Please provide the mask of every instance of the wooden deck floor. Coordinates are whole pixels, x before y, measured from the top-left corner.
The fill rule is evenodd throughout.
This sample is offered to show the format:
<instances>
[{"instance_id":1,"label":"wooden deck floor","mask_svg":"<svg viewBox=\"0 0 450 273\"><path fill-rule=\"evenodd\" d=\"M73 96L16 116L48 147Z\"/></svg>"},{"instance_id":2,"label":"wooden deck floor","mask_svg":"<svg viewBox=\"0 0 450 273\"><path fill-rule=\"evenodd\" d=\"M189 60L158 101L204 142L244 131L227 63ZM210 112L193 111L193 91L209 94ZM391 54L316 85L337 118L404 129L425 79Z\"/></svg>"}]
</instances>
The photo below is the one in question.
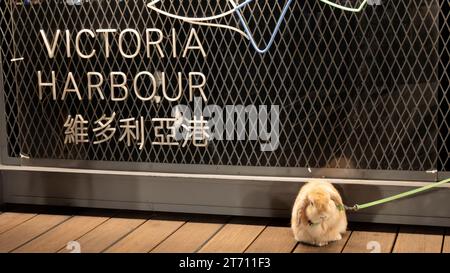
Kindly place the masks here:
<instances>
[{"instance_id":1,"label":"wooden deck floor","mask_svg":"<svg viewBox=\"0 0 450 273\"><path fill-rule=\"evenodd\" d=\"M297 244L294 240L289 227L288 219L275 219L175 214L83 209L39 208L30 208L9 208L0 214L0 252L70 252L66 247L71 240L80 243L81 252L189 252L212 253L216 252L255 253L275 252L284 253L304 253L317 252L348 253L377 251L382 252L429 252L433 253L450 252L450 230L442 228L365 224L350 223L350 228L343 240L320 248Z\"/></svg>"}]
</instances>

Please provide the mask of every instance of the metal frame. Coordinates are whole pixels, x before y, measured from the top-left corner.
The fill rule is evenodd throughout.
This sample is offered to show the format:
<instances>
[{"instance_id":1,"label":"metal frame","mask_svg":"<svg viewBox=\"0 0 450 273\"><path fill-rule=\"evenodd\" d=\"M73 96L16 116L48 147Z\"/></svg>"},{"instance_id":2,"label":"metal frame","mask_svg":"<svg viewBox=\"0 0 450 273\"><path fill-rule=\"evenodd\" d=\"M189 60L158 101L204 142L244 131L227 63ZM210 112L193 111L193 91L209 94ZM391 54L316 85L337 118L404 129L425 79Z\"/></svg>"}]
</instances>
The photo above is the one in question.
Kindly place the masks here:
<instances>
[{"instance_id":1,"label":"metal frame","mask_svg":"<svg viewBox=\"0 0 450 273\"><path fill-rule=\"evenodd\" d=\"M119 162L95 161L60 160L28 159L21 159L14 165L47 167L74 168L84 169L107 170L135 171L140 172L172 172L179 173L208 174L237 175L259 175L268 176L291 177L320 178L340 178L365 179L390 180L437 181L437 174L434 172L412 171L369 170L353 169L336 169L326 168L320 169L306 168L268 167L230 166L225 166L221 165L217 166L207 165L179 164L149 163ZM9 158L13 161L15 158Z\"/></svg>"},{"instance_id":2,"label":"metal frame","mask_svg":"<svg viewBox=\"0 0 450 273\"><path fill-rule=\"evenodd\" d=\"M141 177L163 178L176 179L207 179L213 181L230 181L230 180L247 182L246 181L260 182L269 181L276 181L286 183L303 183L311 181L319 181L324 179L322 178L292 177L285 176L283 177L277 176L255 175L244 175L240 174L236 175L224 174L198 173L164 172L133 171L131 170L126 171L103 169L88 169L70 168L48 167L24 166L15 166L1 165L0 163L0 170L9 171L37 172L56 173L62 173L80 175L111 175L118 176ZM429 182L423 181L418 181L378 180L372 180L328 178L334 182L332 183L339 184L362 185L379 186L377 185L403 187L421 187L429 184ZM445 184L438 187L445 188L450 188L450 184Z\"/></svg>"}]
</instances>

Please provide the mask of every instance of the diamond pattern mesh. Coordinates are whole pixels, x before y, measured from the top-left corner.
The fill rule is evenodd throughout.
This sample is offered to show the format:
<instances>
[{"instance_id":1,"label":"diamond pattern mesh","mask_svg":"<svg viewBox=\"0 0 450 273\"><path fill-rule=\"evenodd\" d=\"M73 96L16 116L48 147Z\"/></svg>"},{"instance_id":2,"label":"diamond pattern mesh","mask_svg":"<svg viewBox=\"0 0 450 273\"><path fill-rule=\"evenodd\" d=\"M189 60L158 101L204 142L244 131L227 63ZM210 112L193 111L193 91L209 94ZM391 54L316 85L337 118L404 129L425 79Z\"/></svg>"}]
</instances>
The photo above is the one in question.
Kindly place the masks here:
<instances>
[{"instance_id":1,"label":"diamond pattern mesh","mask_svg":"<svg viewBox=\"0 0 450 273\"><path fill-rule=\"evenodd\" d=\"M134 59L124 59L117 52L117 39L112 39L111 59L105 58L99 39L86 39L84 46L96 48L98 52L95 59L65 58L65 41L58 47L55 59L49 59L39 36L39 30L44 29L49 34L57 29L69 29L74 33L83 28L95 29L107 28L143 30L148 27L160 28L165 35L163 48L170 48L171 28L176 28L180 48L192 25L158 15L143 6L148 1L92 1L78 5L69 5L64 1L41 0L32 5L18 5L13 1L0 0L0 35L9 156L17 158L21 152L34 158L219 165L282 167L298 167L422 171L431 169L448 170L450 114L448 108L450 101L448 65L449 0L384 0L381 6L368 6L359 14L340 11L315 0L294 1L271 50L263 55L257 53L244 38L229 30L195 26L208 54L206 60L192 53L186 59L158 58L155 53L149 60L143 51ZM56 103L48 97L40 102L37 95L37 70L48 76L51 70L57 71L58 93L60 97L68 71L72 71L76 79L85 83L79 86L81 94L87 94L85 76L88 71L97 71L107 76L112 71L123 71L131 78L141 71L166 71L168 90L177 89L176 72L200 71L206 74L208 104L280 105L280 147L274 152L261 152L259 141L213 141L206 149L190 146L183 148L150 145L154 135L150 118L169 117L174 104L164 100L159 104L140 101L133 95L125 102L78 101L74 96ZM143 151L113 139L107 144L64 145L64 122L68 115L82 114L91 124L104 113L110 115L113 111L123 118L144 116L147 135ZM244 15L261 46L268 40L286 0L273 1L256 1L244 10ZM218 14L229 9L225 0L211 1L163 1L163 9L173 13L189 16ZM231 26L241 27L235 16L228 16L218 21ZM9 60L24 56L24 61L13 62ZM188 104L185 95L180 103Z\"/></svg>"}]
</instances>

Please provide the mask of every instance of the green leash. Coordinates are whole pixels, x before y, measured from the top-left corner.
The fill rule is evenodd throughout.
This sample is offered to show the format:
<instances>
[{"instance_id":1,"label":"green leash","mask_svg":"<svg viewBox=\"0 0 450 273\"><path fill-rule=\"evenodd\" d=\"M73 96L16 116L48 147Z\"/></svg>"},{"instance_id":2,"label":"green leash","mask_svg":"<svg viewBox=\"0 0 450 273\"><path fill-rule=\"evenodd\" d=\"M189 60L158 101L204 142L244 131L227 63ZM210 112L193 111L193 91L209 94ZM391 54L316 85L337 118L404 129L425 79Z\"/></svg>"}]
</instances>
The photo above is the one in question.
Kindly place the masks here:
<instances>
[{"instance_id":1,"label":"green leash","mask_svg":"<svg viewBox=\"0 0 450 273\"><path fill-rule=\"evenodd\" d=\"M361 205L357 204L352 207L344 206L339 207L340 210L345 210L356 211L360 210L386 203L407 197L413 195L423 192L450 182L450 178L444 180L428 185L415 189L402 193L389 197L374 201L367 203Z\"/></svg>"}]
</instances>

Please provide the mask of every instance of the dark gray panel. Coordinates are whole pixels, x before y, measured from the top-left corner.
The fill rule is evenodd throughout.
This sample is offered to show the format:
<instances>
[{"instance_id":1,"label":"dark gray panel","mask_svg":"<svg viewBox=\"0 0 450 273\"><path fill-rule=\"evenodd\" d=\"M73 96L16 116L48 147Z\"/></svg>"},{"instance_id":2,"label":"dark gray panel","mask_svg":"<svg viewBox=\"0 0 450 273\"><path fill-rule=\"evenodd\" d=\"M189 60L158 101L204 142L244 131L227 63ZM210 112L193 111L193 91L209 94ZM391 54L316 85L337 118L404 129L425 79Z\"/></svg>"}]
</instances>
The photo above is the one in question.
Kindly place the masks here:
<instances>
[{"instance_id":1,"label":"dark gray panel","mask_svg":"<svg viewBox=\"0 0 450 273\"><path fill-rule=\"evenodd\" d=\"M301 185L300 183L282 183L275 181L254 182L233 180L188 179L139 177L103 175L62 174L54 173L5 171L5 201L15 203L26 203L128 209L184 212L257 216L274 216L289 217L291 207ZM442 204L447 204L450 197L450 188L441 188L409 198L349 214L350 219L371 222L450 226L450 207ZM352 185L336 185L348 205L359 204L396 194L411 189L407 187Z\"/></svg>"},{"instance_id":2,"label":"dark gray panel","mask_svg":"<svg viewBox=\"0 0 450 273\"><path fill-rule=\"evenodd\" d=\"M2 205L4 200L3 182L3 175L1 171L0 174L0 205Z\"/></svg>"}]
</instances>

